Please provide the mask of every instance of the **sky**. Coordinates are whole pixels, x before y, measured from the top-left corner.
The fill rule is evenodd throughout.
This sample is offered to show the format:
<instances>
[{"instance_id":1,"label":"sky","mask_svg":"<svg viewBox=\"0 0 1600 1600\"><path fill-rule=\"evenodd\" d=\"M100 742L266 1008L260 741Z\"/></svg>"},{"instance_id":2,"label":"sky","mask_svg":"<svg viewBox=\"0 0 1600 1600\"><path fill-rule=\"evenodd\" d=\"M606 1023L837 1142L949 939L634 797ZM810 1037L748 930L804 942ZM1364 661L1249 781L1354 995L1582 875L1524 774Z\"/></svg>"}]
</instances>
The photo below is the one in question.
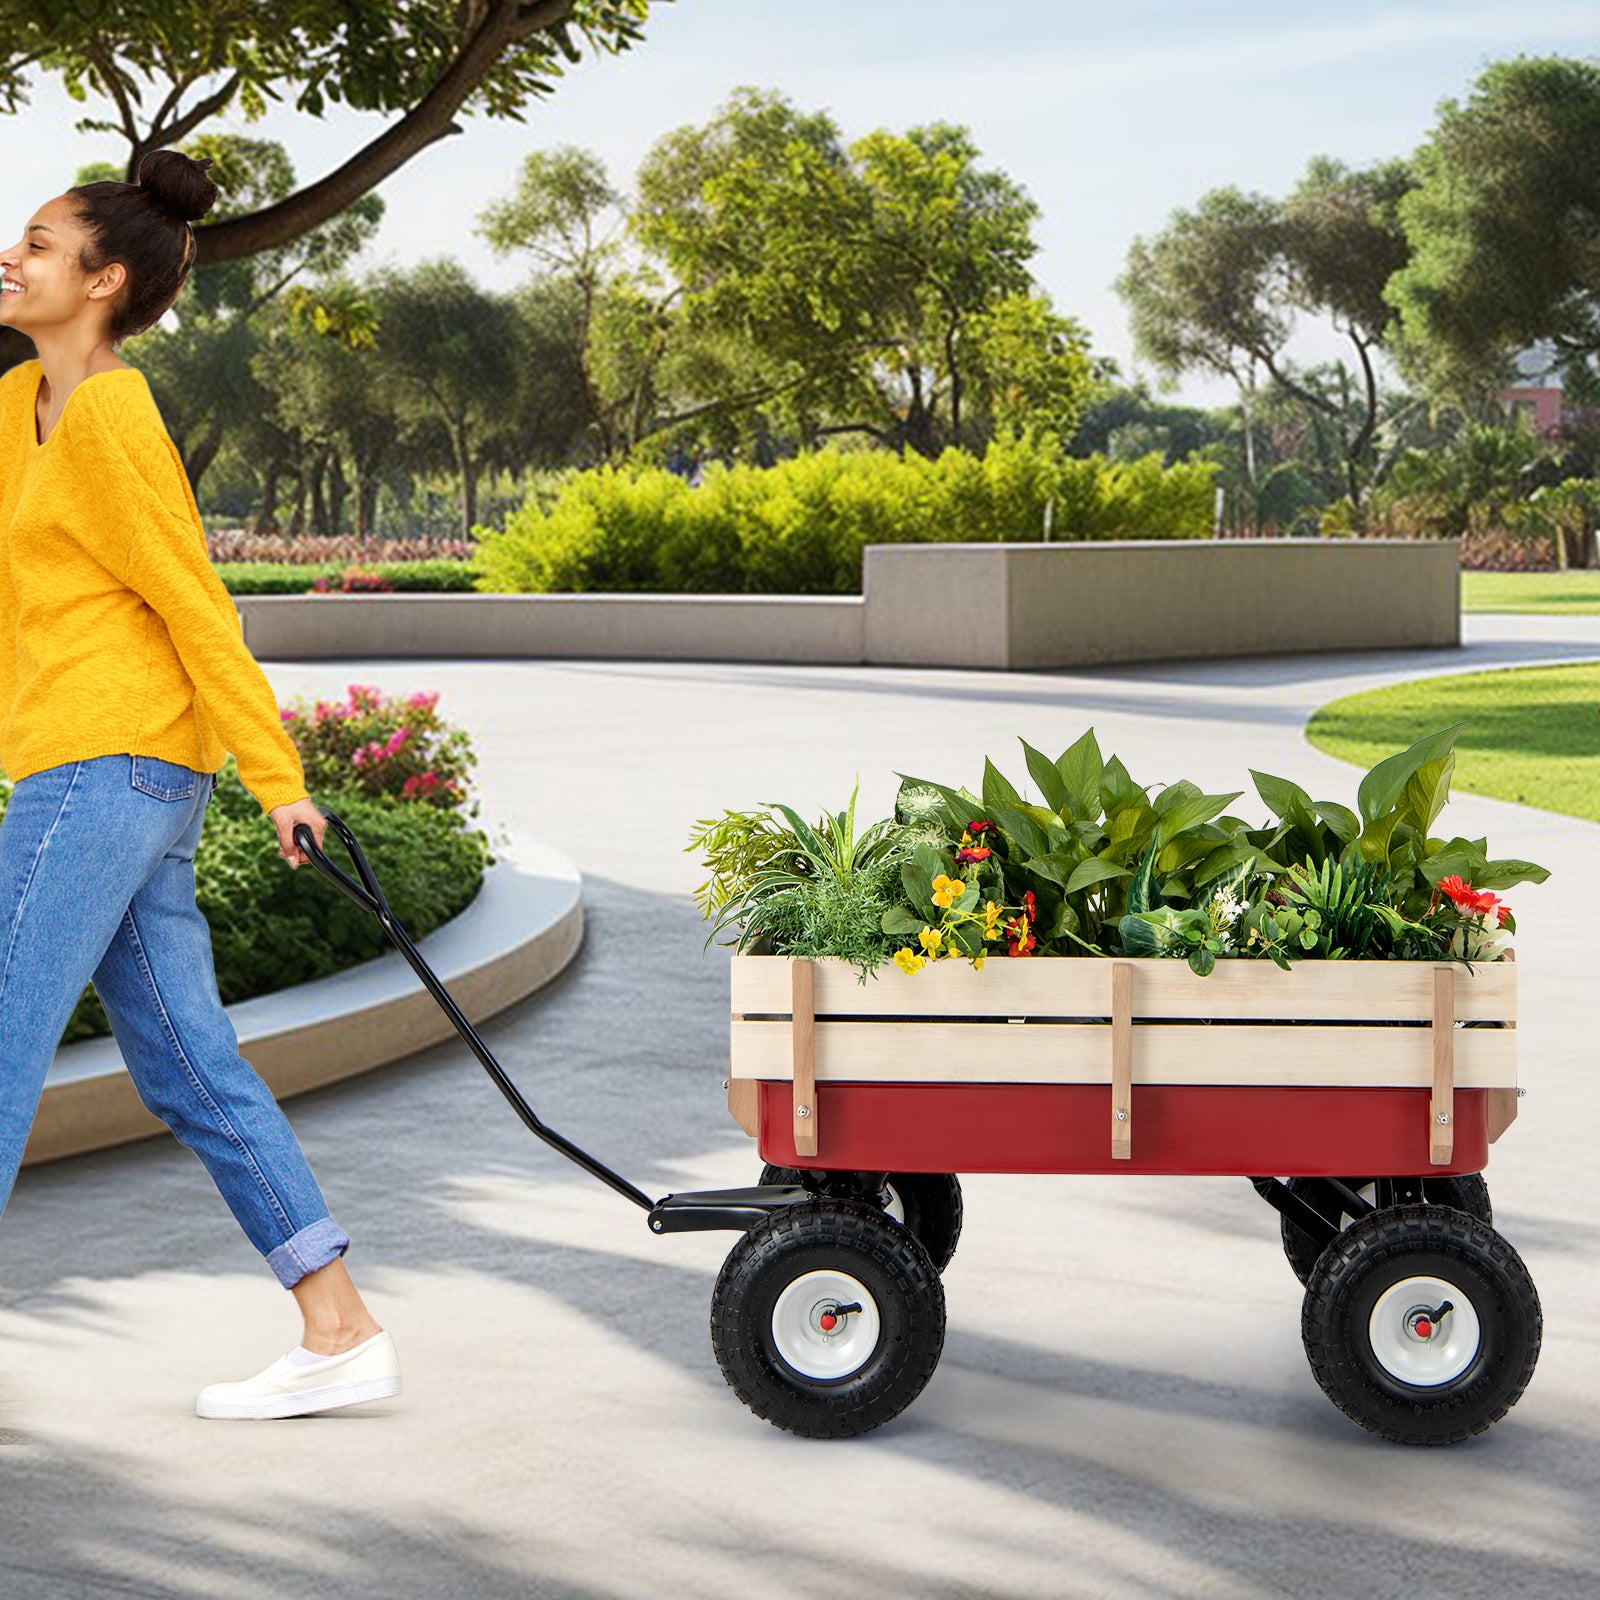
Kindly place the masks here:
<instances>
[{"instance_id":1,"label":"sky","mask_svg":"<svg viewBox=\"0 0 1600 1600\"><path fill-rule=\"evenodd\" d=\"M412 160L382 186L388 214L358 268L453 256L487 287L508 288L529 273L531 258L496 255L475 231L483 206L510 193L525 153L570 143L596 153L625 194L646 151L671 129L708 122L738 85L778 91L804 112L826 111L847 143L878 127L898 132L939 119L968 128L986 166L1009 174L1040 207L1030 270L1057 310L1086 324L1096 353L1113 356L1126 376L1149 376L1135 359L1124 307L1113 287L1133 238L1159 232L1174 211L1222 184L1279 196L1290 190L1312 156L1328 153L1354 166L1412 151L1428 131L1440 100L1463 97L1488 61L1518 54L1600 55L1600 0L1588 4L1459 0L1397 5L1348 0L1337 8L1243 0L1116 0L1089 5L1076 0L828 0L676 0L653 6L642 44L618 57L587 55L520 124L477 116ZM125 160L126 146L108 134L74 132L76 118L106 110L71 102L54 78L36 77L27 108L9 120L0 171L0 232L14 238L36 207L64 188L85 160ZM236 116L209 125L283 140L303 183L325 173L383 128L386 119L333 107L320 121L276 107L254 125ZM1222 380L1185 378L1172 394L1195 404L1225 404L1232 392ZM1310 327L1291 349L1302 361L1338 354L1338 336Z\"/></svg>"}]
</instances>

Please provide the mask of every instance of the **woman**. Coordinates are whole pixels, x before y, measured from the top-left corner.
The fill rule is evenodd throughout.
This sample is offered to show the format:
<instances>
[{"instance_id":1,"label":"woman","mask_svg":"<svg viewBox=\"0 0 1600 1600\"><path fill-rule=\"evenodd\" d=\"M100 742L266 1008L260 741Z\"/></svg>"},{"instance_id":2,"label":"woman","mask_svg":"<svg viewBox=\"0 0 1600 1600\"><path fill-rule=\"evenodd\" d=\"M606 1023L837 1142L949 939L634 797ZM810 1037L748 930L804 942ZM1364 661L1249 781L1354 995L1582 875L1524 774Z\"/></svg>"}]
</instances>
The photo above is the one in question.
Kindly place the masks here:
<instances>
[{"instance_id":1,"label":"woman","mask_svg":"<svg viewBox=\"0 0 1600 1600\"><path fill-rule=\"evenodd\" d=\"M177 299L195 255L191 222L209 211L218 194L202 162L162 149L141 161L138 183L89 182L45 203L0 260L0 321L30 337L38 356L0 375L0 763L15 786L0 828L0 1209L10 1194L55 1048L86 983L92 980L142 1100L204 1163L243 1229L296 1300L304 1323L301 1345L250 1380L202 1389L199 1416L260 1418L307 1414L399 1393L394 1345L364 1305L342 1261L350 1239L333 1220L291 1128L266 1087L242 1058L216 986L209 928L195 901L193 856L220 765L232 749L242 780L276 828L280 856L308 862L292 830L308 823L319 846L327 823L306 794L303 770L269 684L244 643L238 612L209 562L190 483L142 374L114 353L123 339L151 327Z\"/></svg>"}]
</instances>

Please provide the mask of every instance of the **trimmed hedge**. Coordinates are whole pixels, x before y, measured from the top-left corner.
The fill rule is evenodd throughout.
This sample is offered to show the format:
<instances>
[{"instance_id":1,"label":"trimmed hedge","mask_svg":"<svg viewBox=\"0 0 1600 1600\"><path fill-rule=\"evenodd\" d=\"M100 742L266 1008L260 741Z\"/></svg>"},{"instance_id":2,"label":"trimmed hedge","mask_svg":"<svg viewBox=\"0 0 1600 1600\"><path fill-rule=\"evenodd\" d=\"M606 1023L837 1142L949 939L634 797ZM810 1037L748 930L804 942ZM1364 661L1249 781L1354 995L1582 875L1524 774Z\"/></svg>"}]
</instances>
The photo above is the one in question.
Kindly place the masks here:
<instances>
[{"instance_id":1,"label":"trimmed hedge","mask_svg":"<svg viewBox=\"0 0 1600 1600\"><path fill-rule=\"evenodd\" d=\"M492 593L647 592L860 594L862 548L871 543L1031 541L1041 539L1047 503L1052 503L1053 541L1204 538L1212 528L1215 465L1205 461L1164 467L1159 453L1128 462L1063 456L1054 444L1024 438L995 441L982 457L950 448L935 460L912 453L820 451L769 467L711 465L698 488L662 468L601 468L571 478L553 502L533 498L502 529L477 528L479 591Z\"/></svg>"}]
</instances>

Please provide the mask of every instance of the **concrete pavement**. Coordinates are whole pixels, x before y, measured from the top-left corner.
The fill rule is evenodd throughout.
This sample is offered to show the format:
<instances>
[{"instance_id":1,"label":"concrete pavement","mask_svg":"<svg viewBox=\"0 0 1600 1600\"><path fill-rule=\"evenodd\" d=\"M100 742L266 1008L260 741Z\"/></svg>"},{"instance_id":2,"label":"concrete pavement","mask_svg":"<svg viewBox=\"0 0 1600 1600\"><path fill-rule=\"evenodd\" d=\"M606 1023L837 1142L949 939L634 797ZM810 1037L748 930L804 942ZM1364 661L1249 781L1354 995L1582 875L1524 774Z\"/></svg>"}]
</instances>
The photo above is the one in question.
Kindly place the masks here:
<instances>
[{"instance_id":1,"label":"concrete pavement","mask_svg":"<svg viewBox=\"0 0 1600 1600\"><path fill-rule=\"evenodd\" d=\"M397 1402L275 1425L199 1422L191 1410L200 1383L252 1373L295 1341L294 1312L187 1151L163 1141L26 1171L0 1227L0 1591L5 1600L602 1597L746 1600L752 1595L1268 1597L1593 1596L1600 1568L1596 1110L1590 896L1600 868L1600 828L1458 793L1442 825L1553 868L1546 886L1517 888L1523 1102L1488 1171L1498 1227L1524 1255L1544 1300L1545 1342L1533 1384L1506 1420L1467 1444L1427 1452L1382 1443L1342 1417L1315 1386L1299 1340L1300 1291L1277 1245L1277 1219L1242 1180L983 1176L966 1180L967 1230L946 1278L950 1327L940 1370L901 1419L856 1442L800 1441L751 1416L722 1382L706 1332L710 1289L732 1235L649 1236L642 1215L529 1137L459 1042L288 1106L352 1248L349 1266L400 1347L407 1389ZM1358 773L1304 743L1304 719L1327 699L1379 682L1521 660L1600 659L1600 618L1466 618L1467 649L1026 674L628 662L267 663L279 695L441 689L440 713L473 733L486 815L553 842L585 873L586 947L557 983L479 1031L547 1119L651 1192L754 1181L756 1156L723 1109L728 950L712 946L688 896L705 872L683 845L696 818L779 799L812 816L843 807L859 771L861 825L888 811L900 772L977 784L986 754L1022 784L1021 736L1053 755L1090 725L1138 778L1247 791L1251 765L1352 805Z\"/></svg>"}]
</instances>

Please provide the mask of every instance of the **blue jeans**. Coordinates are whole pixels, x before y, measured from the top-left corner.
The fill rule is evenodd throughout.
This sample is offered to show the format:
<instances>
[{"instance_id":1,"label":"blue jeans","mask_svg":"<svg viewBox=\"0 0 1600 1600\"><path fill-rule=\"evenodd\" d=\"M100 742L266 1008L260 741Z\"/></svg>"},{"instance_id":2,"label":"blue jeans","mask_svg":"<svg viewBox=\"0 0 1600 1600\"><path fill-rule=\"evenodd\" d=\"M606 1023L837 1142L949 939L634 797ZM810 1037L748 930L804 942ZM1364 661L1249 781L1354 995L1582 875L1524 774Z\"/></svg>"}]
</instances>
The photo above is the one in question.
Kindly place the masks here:
<instances>
[{"instance_id":1,"label":"blue jeans","mask_svg":"<svg viewBox=\"0 0 1600 1600\"><path fill-rule=\"evenodd\" d=\"M334 1222L293 1131L270 1091L244 1059L217 989L209 925L197 905L193 861L215 777L165 760L125 753L66 763L32 774L15 784L0 827L0 1211L11 1193L51 1060L86 984L92 980L140 1098L201 1159L243 1230L286 1288L344 1254L350 1239Z\"/></svg>"}]
</instances>

